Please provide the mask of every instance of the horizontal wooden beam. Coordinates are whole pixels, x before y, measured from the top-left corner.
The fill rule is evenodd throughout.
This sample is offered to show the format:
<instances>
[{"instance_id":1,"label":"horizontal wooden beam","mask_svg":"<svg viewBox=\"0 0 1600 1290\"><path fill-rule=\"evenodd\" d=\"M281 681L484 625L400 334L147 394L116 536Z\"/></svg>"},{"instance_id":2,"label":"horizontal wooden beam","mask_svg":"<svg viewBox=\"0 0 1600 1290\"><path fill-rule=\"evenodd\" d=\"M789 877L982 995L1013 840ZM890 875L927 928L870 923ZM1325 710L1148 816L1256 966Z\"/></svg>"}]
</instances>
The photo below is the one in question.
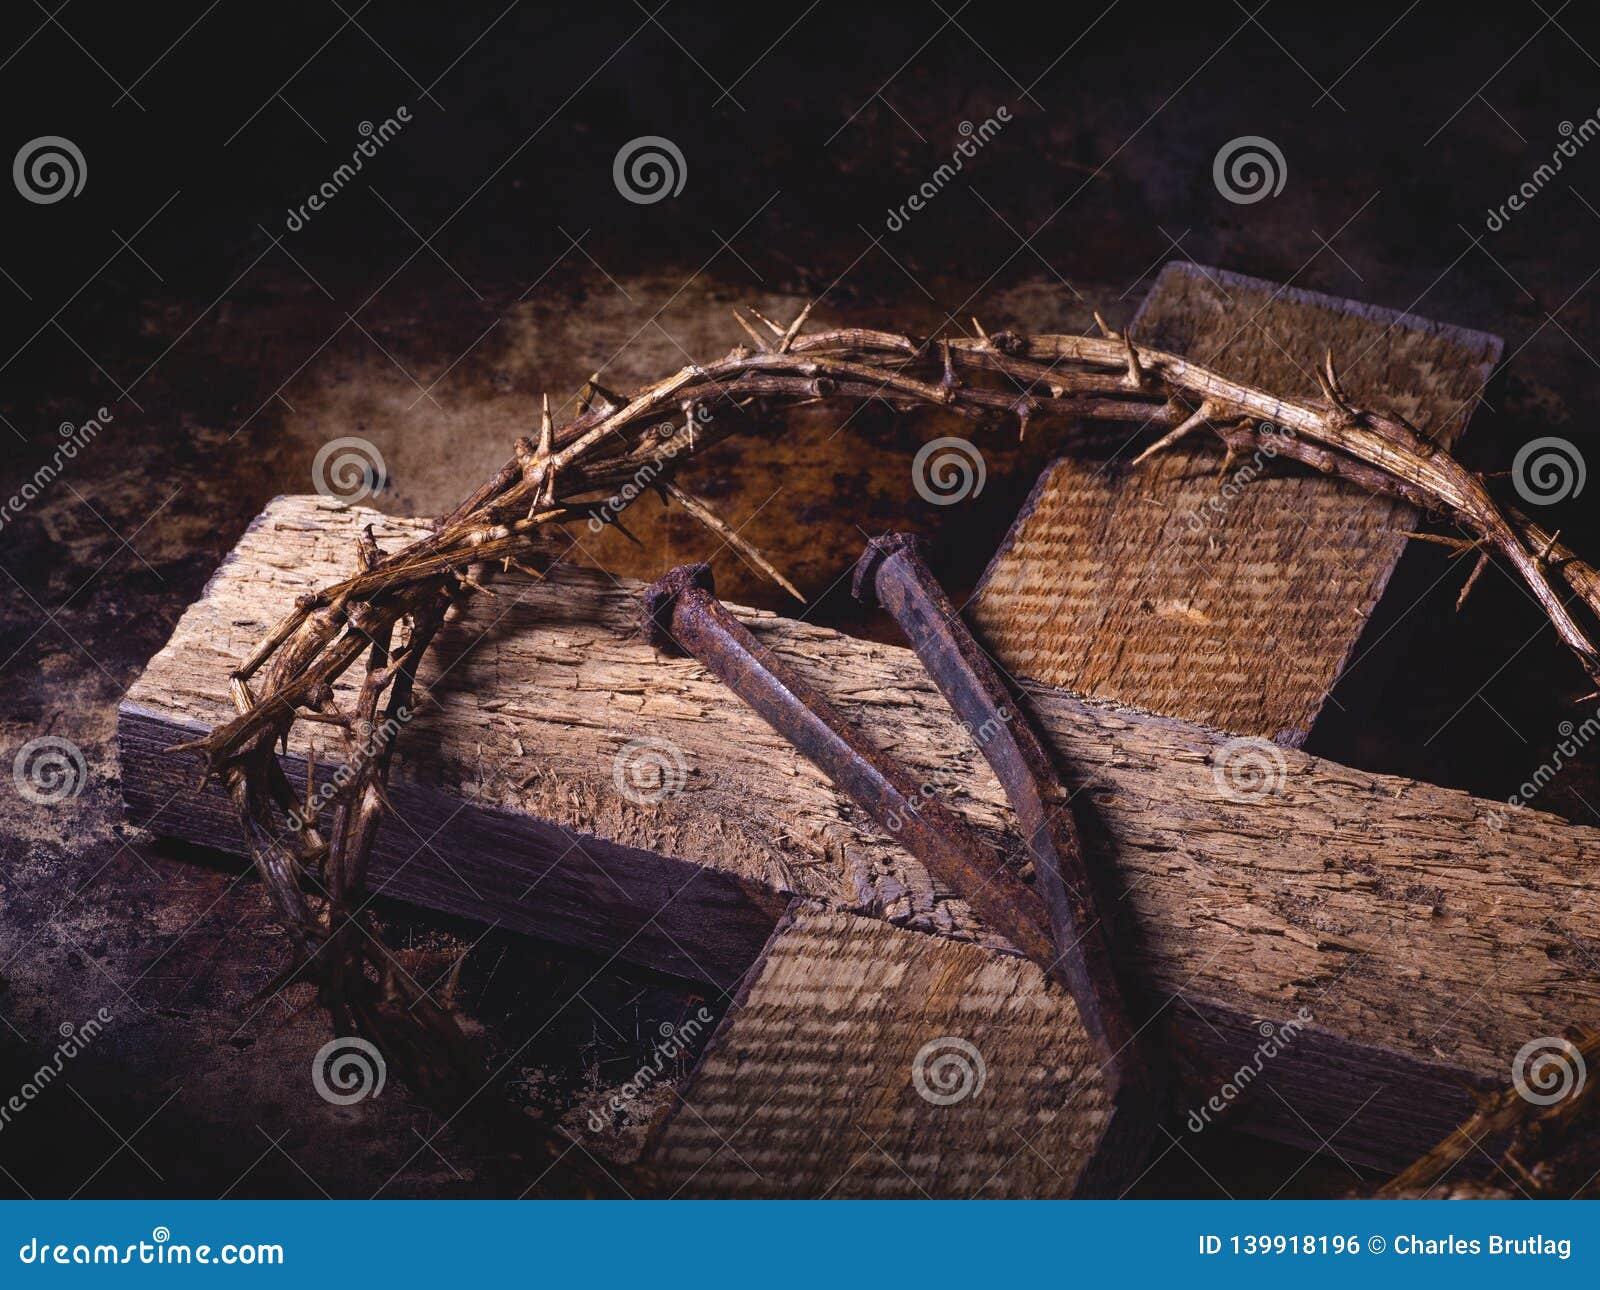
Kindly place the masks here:
<instances>
[{"instance_id":1,"label":"horizontal wooden beam","mask_svg":"<svg viewBox=\"0 0 1600 1290\"><path fill-rule=\"evenodd\" d=\"M1600 1022L1600 897L1591 887L1600 831L1411 781L1368 773L1040 686L1029 697L1077 792L1075 802L1121 946L1151 1008L1172 1019L1197 1092L1218 1086L1256 1050L1258 1025L1309 1010L1314 1022L1290 1053L1317 1054L1291 1112L1258 1097L1247 1110L1265 1132L1308 1140L1337 1131L1349 1157L1393 1161L1460 1116L1463 1082L1504 1082L1520 1045L1572 1022ZM968 911L692 660L657 658L637 634L637 587L571 568L538 585L502 578L442 632L413 728L401 737L374 885L392 895L731 988L755 960L791 897L1004 954ZM358 528L369 521L385 548L417 535L423 525L310 497L277 498L255 522L125 700L120 715L123 791L131 816L161 833L237 853L243 840L218 790L197 791L195 763L161 751L230 714L226 676L298 594L352 569ZM1003 847L1021 848L999 786L910 653L759 612L738 610L750 628ZM324 777L334 749L325 729L301 722L289 748L290 775L302 777L307 738L317 738ZM1259 758L1267 791L1250 793L1240 757Z\"/></svg>"}]
</instances>

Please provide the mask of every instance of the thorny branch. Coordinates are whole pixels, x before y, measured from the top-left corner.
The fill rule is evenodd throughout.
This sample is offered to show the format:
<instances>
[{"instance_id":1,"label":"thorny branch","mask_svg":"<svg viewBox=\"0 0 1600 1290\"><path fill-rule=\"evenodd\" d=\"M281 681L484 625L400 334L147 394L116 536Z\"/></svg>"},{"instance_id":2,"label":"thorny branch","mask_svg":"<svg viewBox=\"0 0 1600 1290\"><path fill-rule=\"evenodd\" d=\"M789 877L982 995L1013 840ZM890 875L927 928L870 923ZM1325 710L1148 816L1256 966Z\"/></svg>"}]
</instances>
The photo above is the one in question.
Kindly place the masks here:
<instances>
[{"instance_id":1,"label":"thorny branch","mask_svg":"<svg viewBox=\"0 0 1600 1290\"><path fill-rule=\"evenodd\" d=\"M786 328L753 311L736 317L751 340L710 365L689 365L625 398L588 382L576 418L555 428L546 399L538 439L518 438L511 459L422 538L397 551L383 553L367 531L355 575L304 597L230 677L237 716L183 749L198 752L233 796L256 866L291 936L297 959L289 977L314 982L337 1023L373 1040L418 1094L452 1115L487 1116L498 1135L510 1111L488 1113L481 1066L449 1014L416 985L378 938L365 911L367 864L383 813L393 739L374 744L374 735L412 702L419 663L451 606L482 586L481 575L496 564L538 577L562 556L561 527L576 522L612 524L637 494L654 489L726 539L734 532L674 479L692 456L738 432L757 431L781 409L819 400L880 401L900 411L933 405L981 424L1016 419L1023 434L1036 419L1113 419L1166 431L1138 460L1209 428L1234 457L1264 444L1322 473L1405 500L1457 524L1470 537L1452 540L1503 560L1519 576L1599 689L1600 573L1530 519L1494 499L1483 479L1398 416L1353 406L1330 357L1318 375L1322 399L1302 402L1247 386L1100 324L1101 336L986 334L920 340L890 331L844 328L801 334L809 309ZM283 827L298 803L274 751L300 718L335 728L354 774L338 792L325 827L308 790L301 827ZM332 686L365 654L365 673L353 706L340 709ZM758 565L793 593L776 569L739 538ZM544 1133L544 1153L565 1155Z\"/></svg>"}]
</instances>

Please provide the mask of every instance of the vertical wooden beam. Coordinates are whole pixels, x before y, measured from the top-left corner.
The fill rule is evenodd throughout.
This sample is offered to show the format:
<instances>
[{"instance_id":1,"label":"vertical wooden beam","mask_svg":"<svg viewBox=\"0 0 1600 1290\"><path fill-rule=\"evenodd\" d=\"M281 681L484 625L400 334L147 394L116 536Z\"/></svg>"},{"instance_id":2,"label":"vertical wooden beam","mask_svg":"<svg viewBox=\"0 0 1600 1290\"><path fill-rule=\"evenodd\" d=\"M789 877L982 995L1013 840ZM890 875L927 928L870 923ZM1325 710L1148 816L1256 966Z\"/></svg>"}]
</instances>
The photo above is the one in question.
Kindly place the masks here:
<instances>
[{"instance_id":1,"label":"vertical wooden beam","mask_svg":"<svg viewBox=\"0 0 1600 1290\"><path fill-rule=\"evenodd\" d=\"M1127 430L1092 430L1046 470L987 571L969 613L989 648L1012 674L1229 731L1299 747L1307 740L1337 678L1359 652L1363 628L1389 581L1417 518L1412 507L1261 458L1222 465L1216 444L1201 437L1135 467ZM1137 340L1191 357L1238 379L1295 396L1318 396L1313 371L1330 349L1352 397L1399 413L1447 446L1457 439L1503 349L1499 337L1182 262L1164 267L1129 328Z\"/></svg>"}]
</instances>

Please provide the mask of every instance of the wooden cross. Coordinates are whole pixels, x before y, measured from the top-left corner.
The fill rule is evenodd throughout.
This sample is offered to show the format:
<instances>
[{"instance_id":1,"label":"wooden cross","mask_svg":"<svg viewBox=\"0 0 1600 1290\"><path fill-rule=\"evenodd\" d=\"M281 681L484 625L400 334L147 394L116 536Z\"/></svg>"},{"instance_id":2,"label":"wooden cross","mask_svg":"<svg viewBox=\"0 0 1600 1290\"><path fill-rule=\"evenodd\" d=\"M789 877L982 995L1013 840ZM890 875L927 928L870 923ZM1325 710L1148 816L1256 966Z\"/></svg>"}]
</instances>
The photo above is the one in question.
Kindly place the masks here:
<instances>
[{"instance_id":1,"label":"wooden cross","mask_svg":"<svg viewBox=\"0 0 1600 1290\"><path fill-rule=\"evenodd\" d=\"M1600 849L1600 832L1429 785L1350 769L1303 754L1336 681L1363 658L1363 629L1403 551L1411 509L1315 478L1268 473L1240 488L1198 447L1131 470L1116 441L1087 439L1044 474L968 611L1001 664L1024 679L1041 725L1081 788L1075 802L1095 866L1106 875L1115 930L1199 1109L1219 1097L1236 1126L1385 1168L1406 1162L1465 1117L1469 1086L1504 1085L1513 1054L1530 1038L1600 1016L1600 992L1580 953L1600 911L1584 880ZM564 568L539 588L474 599L442 636L389 787L396 811L374 854L373 889L710 983L737 996L646 1156L670 1188L715 1195L1049 1195L1069 1192L1096 1122L1094 1078L1069 997L1018 958L693 661L657 659L637 635L638 587ZM229 803L161 750L231 714L226 675L298 593L347 573L358 527L370 521L385 548L417 536L424 526L310 498L277 498L255 522L120 709L123 787L132 816L161 833L243 851ZM1270 387L1308 393L1324 345L1348 357L1351 393L1386 405L1450 443L1500 354L1499 340L1191 266L1168 266L1133 324L1141 338ZM740 611L754 631L1002 846L1019 846L1000 789L910 653L755 611ZM1266 767L1270 792L1229 777L1241 754ZM1260 1055L1271 1025L1276 1053L1244 1090L1234 1076ZM297 731L286 760L303 781L306 744Z\"/></svg>"}]
</instances>

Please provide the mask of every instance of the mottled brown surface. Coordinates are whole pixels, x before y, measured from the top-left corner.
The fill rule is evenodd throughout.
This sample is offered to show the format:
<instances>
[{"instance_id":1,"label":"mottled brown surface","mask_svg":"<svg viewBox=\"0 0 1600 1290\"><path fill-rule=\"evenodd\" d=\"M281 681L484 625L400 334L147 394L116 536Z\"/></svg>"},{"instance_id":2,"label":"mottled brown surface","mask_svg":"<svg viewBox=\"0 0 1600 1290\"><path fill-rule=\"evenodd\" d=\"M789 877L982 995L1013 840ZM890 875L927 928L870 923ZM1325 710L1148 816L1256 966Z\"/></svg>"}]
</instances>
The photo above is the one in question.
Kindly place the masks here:
<instances>
[{"instance_id":1,"label":"mottled brown surface","mask_svg":"<svg viewBox=\"0 0 1600 1290\"><path fill-rule=\"evenodd\" d=\"M1274 468L1270 456L1238 461L1222 474L1208 430L1151 461L1132 466L1124 430L1094 434L1097 446L1068 454L1045 471L972 602L973 621L1000 662L1015 674L1244 735L1259 735L1295 747L1303 745L1388 583L1417 519L1415 507L1336 482ZM1352 399L1401 415L1443 445L1454 444L1503 349L1499 338L1195 265L1168 264L1129 326L1135 337L1287 398L1319 397L1314 372L1330 350Z\"/></svg>"}]
</instances>

